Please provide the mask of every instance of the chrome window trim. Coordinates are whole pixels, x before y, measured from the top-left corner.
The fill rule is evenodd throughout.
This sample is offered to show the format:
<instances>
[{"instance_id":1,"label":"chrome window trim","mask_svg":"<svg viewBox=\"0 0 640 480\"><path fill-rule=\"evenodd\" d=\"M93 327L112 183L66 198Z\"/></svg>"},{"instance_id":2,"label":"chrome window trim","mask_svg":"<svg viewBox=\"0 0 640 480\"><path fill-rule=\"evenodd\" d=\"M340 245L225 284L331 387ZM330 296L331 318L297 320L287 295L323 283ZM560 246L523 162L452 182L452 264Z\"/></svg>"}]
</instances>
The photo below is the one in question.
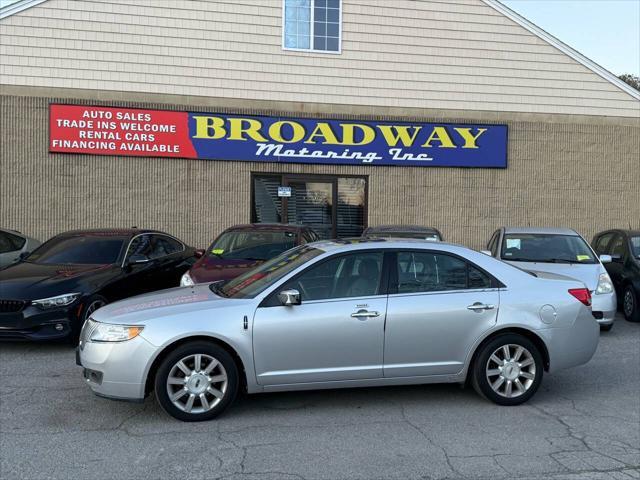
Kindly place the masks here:
<instances>
[{"instance_id":1,"label":"chrome window trim","mask_svg":"<svg viewBox=\"0 0 640 480\"><path fill-rule=\"evenodd\" d=\"M140 233L133 236L130 240L125 251L123 259L121 263L121 268L124 268L127 259L129 255L128 253L132 243L137 237L145 235L154 235L165 236L174 240L178 242L182 246L182 250L174 252L171 254L183 252L186 250L186 245L180 240L173 236L169 234L164 233L148 232L143 232L145 233ZM156 258L163 258L170 255L166 255L161 257Z\"/></svg>"}]
</instances>

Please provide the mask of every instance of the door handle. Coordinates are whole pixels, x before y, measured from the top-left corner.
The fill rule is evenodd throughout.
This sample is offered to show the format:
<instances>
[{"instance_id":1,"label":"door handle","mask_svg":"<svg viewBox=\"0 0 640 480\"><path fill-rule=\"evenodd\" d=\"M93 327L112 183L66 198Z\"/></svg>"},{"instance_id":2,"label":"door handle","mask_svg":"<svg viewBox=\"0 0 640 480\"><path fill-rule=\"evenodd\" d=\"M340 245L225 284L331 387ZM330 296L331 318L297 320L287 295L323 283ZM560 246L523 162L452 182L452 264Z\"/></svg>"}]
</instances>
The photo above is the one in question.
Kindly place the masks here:
<instances>
[{"instance_id":1,"label":"door handle","mask_svg":"<svg viewBox=\"0 0 640 480\"><path fill-rule=\"evenodd\" d=\"M495 306L490 304L485 304L478 302L474 303L474 304L467 306L467 309L470 310L477 312L485 311L487 310L491 310L495 308Z\"/></svg>"},{"instance_id":2,"label":"door handle","mask_svg":"<svg viewBox=\"0 0 640 480\"><path fill-rule=\"evenodd\" d=\"M381 314L380 313L376 311L369 311L362 309L356 312L352 313L350 317L364 320L367 318L377 317Z\"/></svg>"}]
</instances>

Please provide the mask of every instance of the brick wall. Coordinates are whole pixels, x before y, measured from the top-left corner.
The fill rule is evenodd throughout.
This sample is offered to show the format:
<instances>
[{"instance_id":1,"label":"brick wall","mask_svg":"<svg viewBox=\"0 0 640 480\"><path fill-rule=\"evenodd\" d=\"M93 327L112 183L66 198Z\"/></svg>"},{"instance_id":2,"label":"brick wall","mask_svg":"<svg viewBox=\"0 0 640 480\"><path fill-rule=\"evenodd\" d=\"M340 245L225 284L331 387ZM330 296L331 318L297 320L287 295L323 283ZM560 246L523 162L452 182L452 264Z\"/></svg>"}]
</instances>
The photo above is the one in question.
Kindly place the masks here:
<instances>
[{"instance_id":1,"label":"brick wall","mask_svg":"<svg viewBox=\"0 0 640 480\"><path fill-rule=\"evenodd\" d=\"M602 117L563 116L404 109L404 120L498 123L509 124L509 166L507 170L391 167L282 165L257 163L53 154L48 153L48 103L56 102L101 104L95 100L13 95L0 95L0 225L43 239L67 229L97 227L136 226L160 229L171 233L193 245L203 247L225 227L250 220L250 172L357 174L369 176L369 224L406 223L432 225L440 229L447 239L481 249L495 228L504 225L561 226L574 228L589 239L597 231L613 227L640 227L640 121L636 119L617 119ZM141 103L139 94L125 101L119 92L106 105L264 114L281 113L296 116L319 114L344 118L398 118L398 110L381 108L375 110L346 106L339 108L313 104L253 103L207 100L195 97L180 97L169 105L165 96L148 96L149 102ZM111 98L107 91L101 96L92 91L85 96Z\"/></svg>"}]
</instances>

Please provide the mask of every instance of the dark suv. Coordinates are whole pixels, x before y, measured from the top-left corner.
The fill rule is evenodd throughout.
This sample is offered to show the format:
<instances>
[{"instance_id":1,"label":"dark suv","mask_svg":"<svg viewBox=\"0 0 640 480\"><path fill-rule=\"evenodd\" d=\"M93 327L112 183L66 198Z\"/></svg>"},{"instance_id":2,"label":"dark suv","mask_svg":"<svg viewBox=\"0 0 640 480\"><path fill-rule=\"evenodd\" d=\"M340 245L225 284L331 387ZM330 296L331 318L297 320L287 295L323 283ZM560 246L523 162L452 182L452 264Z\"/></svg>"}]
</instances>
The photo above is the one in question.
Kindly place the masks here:
<instances>
[{"instance_id":1,"label":"dark suv","mask_svg":"<svg viewBox=\"0 0 640 480\"><path fill-rule=\"evenodd\" d=\"M185 286L201 283L232 279L244 272L251 269L291 248L318 240L318 236L311 228L299 225L283 224L255 223L230 227L214 240L202 258L198 260L190 270L181 277L180 285Z\"/></svg>"},{"instance_id":2,"label":"dark suv","mask_svg":"<svg viewBox=\"0 0 640 480\"><path fill-rule=\"evenodd\" d=\"M640 322L640 231L616 229L596 234L593 239L592 246L598 255L610 255L612 261L604 265L616 289L618 300L622 305L625 318L630 321Z\"/></svg>"}]
</instances>

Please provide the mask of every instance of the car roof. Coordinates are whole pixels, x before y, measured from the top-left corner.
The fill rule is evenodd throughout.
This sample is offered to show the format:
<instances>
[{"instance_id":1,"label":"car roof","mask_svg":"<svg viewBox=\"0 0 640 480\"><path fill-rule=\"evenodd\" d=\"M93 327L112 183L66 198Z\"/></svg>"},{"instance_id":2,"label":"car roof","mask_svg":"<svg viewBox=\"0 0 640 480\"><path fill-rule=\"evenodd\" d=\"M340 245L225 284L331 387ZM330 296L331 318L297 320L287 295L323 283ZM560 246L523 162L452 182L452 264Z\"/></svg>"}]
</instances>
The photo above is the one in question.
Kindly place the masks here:
<instances>
[{"instance_id":1,"label":"car roof","mask_svg":"<svg viewBox=\"0 0 640 480\"><path fill-rule=\"evenodd\" d=\"M374 232L378 233L393 232L424 233L440 233L437 229L433 227L422 226L418 225L403 225L399 224L397 225L381 225L369 227L364 231L367 233Z\"/></svg>"},{"instance_id":2,"label":"car roof","mask_svg":"<svg viewBox=\"0 0 640 480\"><path fill-rule=\"evenodd\" d=\"M147 233L169 235L163 232L151 229L141 229L134 227L130 228L120 228L98 229L81 229L62 232L57 236L124 236L130 236Z\"/></svg>"},{"instance_id":3,"label":"car roof","mask_svg":"<svg viewBox=\"0 0 640 480\"><path fill-rule=\"evenodd\" d=\"M427 240L407 238L366 238L358 237L333 240L323 240L311 243L307 245L328 252L350 251L362 249L369 249L378 247L385 249L409 249L424 248L429 250L454 251L469 251L470 249L461 245L451 243L439 242L435 242Z\"/></svg>"},{"instance_id":4,"label":"car roof","mask_svg":"<svg viewBox=\"0 0 640 480\"><path fill-rule=\"evenodd\" d=\"M229 227L224 231L286 231L297 230L295 231L306 230L310 228L308 227L297 224L266 223L253 223L249 224L240 224Z\"/></svg>"},{"instance_id":5,"label":"car roof","mask_svg":"<svg viewBox=\"0 0 640 480\"><path fill-rule=\"evenodd\" d=\"M618 229L614 228L596 233L595 236L601 236L608 233L622 233L627 235L628 236L640 236L640 230L626 229Z\"/></svg>"},{"instance_id":6,"label":"car roof","mask_svg":"<svg viewBox=\"0 0 640 480\"><path fill-rule=\"evenodd\" d=\"M574 230L567 228L538 227L537 227L504 227L504 234L545 234L558 235L579 236L579 234Z\"/></svg>"}]
</instances>

